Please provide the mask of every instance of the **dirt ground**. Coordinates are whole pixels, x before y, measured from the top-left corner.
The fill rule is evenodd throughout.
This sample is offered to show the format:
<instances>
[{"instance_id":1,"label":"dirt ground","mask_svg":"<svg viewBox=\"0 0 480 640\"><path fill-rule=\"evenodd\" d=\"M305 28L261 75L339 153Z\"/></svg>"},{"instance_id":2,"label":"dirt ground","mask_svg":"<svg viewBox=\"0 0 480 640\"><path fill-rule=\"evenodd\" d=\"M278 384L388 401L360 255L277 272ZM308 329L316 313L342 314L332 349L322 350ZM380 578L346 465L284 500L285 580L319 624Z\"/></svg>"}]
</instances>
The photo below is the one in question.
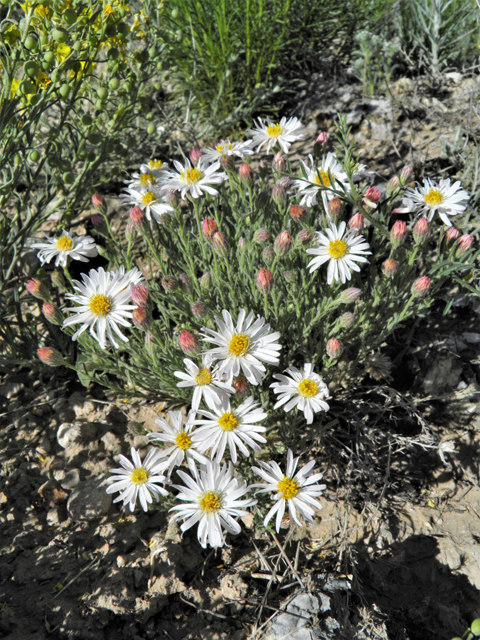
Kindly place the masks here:
<instances>
[{"instance_id":1,"label":"dirt ground","mask_svg":"<svg viewBox=\"0 0 480 640\"><path fill-rule=\"evenodd\" d=\"M416 320L393 335L388 352L395 365L390 387L367 380L357 390L337 394L331 409L345 418L335 432L327 432L314 452L327 484L322 511L312 525L301 530L285 526L276 539L254 529L254 516L244 517L243 532L220 551L202 550L193 529L181 537L177 526L170 525L165 511L125 513L105 492L108 470L116 465L114 456L147 445L138 425L150 431L164 407L113 397L97 386L86 389L57 369L43 379L30 379L25 372L3 377L0 389L0 510L1 534L0 577L0 636L8 640L77 638L81 640L146 639L192 640L329 639L438 640L460 635L480 612L480 497L479 474L480 422L480 304L460 299L446 318L439 303L429 320ZM344 113L361 150L362 161L375 171L375 184L380 186L407 162L415 168L415 176L449 176L450 152L480 134L476 112L480 83L451 73L439 89L405 78L393 83L389 95L365 99L358 85L340 86L319 76L305 90L298 113L312 134L307 141L297 144L291 158L306 157L319 130L333 131L334 116ZM300 437L299 449L308 451L310 442Z\"/></svg>"}]
</instances>

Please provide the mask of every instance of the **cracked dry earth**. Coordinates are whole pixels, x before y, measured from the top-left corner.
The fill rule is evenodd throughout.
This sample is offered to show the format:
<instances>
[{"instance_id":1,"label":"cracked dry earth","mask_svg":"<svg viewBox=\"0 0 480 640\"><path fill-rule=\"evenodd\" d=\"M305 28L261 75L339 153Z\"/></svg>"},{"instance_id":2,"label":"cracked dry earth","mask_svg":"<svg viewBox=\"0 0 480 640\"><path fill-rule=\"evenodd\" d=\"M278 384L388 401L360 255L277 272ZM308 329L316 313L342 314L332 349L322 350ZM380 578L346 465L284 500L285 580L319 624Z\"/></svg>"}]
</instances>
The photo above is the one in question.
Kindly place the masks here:
<instances>
[{"instance_id":1,"label":"cracked dry earth","mask_svg":"<svg viewBox=\"0 0 480 640\"><path fill-rule=\"evenodd\" d=\"M194 529L181 537L177 526L168 524L167 511L124 513L105 492L105 481L119 453L127 454L131 445L144 450L147 438L135 434L138 423L150 432L163 406L122 401L93 386L86 389L57 370L44 379L32 380L24 373L3 376L0 392L0 524L0 637L10 640L76 639L83 640L240 640L269 639L438 640L463 633L470 621L480 615L480 506L479 465L480 429L480 305L461 303L444 319L439 306L432 322L418 322L393 337L390 356L399 355L392 385L423 418L412 432L408 420L401 422L394 453L378 457L383 485L351 488L348 475L340 482L331 453L334 442L339 458L352 443L325 435L326 451L313 451L325 476L324 508L312 525L302 530L283 528L277 540L255 527L254 516L244 518L242 533L220 551L201 550ZM378 173L378 184L408 161L422 168L427 157L439 169L449 164L444 148L479 93L475 80L448 79L443 100L416 108L431 97L404 79L392 86L393 98L364 99L356 86L329 87L322 82L322 100L305 101L303 117L314 135L321 128L330 128L334 114L342 111L349 119L365 158ZM456 451L439 456L438 444L452 440ZM303 157L311 147L311 142L298 144L294 152ZM390 401L379 391L377 401L383 411ZM301 439L298 453L309 454L310 444ZM352 441L363 433L360 418ZM471 118L471 132L479 125Z\"/></svg>"}]
</instances>

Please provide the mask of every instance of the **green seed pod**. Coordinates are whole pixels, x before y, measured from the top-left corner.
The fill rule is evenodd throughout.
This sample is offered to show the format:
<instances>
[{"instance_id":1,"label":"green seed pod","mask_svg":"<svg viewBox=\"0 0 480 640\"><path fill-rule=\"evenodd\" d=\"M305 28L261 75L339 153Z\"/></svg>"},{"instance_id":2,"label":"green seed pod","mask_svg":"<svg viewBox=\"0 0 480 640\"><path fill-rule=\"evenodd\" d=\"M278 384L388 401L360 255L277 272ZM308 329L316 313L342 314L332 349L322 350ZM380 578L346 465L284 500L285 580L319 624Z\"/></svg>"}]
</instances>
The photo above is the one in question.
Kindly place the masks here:
<instances>
[{"instance_id":1,"label":"green seed pod","mask_svg":"<svg viewBox=\"0 0 480 640\"><path fill-rule=\"evenodd\" d=\"M20 91L25 95L32 94L36 92L36 85L32 82L29 80L23 80L21 84L20 85Z\"/></svg>"},{"instance_id":2,"label":"green seed pod","mask_svg":"<svg viewBox=\"0 0 480 640\"><path fill-rule=\"evenodd\" d=\"M68 33L66 29L62 27L56 27L52 30L51 34L53 38L56 42L63 43L67 42L68 38Z\"/></svg>"},{"instance_id":3,"label":"green seed pod","mask_svg":"<svg viewBox=\"0 0 480 640\"><path fill-rule=\"evenodd\" d=\"M102 139L102 137L100 133L96 132L92 132L88 135L88 139L91 144L97 145L101 143Z\"/></svg>"},{"instance_id":4,"label":"green seed pod","mask_svg":"<svg viewBox=\"0 0 480 640\"><path fill-rule=\"evenodd\" d=\"M153 88L157 91L161 91L162 87L162 84L160 82L156 81L157 82L153 82Z\"/></svg>"},{"instance_id":5,"label":"green seed pod","mask_svg":"<svg viewBox=\"0 0 480 640\"><path fill-rule=\"evenodd\" d=\"M156 65L157 70L161 71L164 69L164 65L165 66L163 61L159 61Z\"/></svg>"},{"instance_id":6,"label":"green seed pod","mask_svg":"<svg viewBox=\"0 0 480 640\"><path fill-rule=\"evenodd\" d=\"M112 61L117 60L119 56L119 52L118 48L114 47L111 47L107 53L107 59Z\"/></svg>"},{"instance_id":7,"label":"green seed pod","mask_svg":"<svg viewBox=\"0 0 480 640\"><path fill-rule=\"evenodd\" d=\"M154 116L155 115L151 112L150 112L146 114L145 118L148 122L149 121L153 120Z\"/></svg>"},{"instance_id":8,"label":"green seed pod","mask_svg":"<svg viewBox=\"0 0 480 640\"><path fill-rule=\"evenodd\" d=\"M42 98L43 97L39 94L30 94L27 96L28 102L29 104L33 106L34 106L40 102Z\"/></svg>"},{"instance_id":9,"label":"green seed pod","mask_svg":"<svg viewBox=\"0 0 480 640\"><path fill-rule=\"evenodd\" d=\"M33 162L38 162L38 161L40 158L40 153L36 150L32 150L29 154L29 159Z\"/></svg>"},{"instance_id":10,"label":"green seed pod","mask_svg":"<svg viewBox=\"0 0 480 640\"><path fill-rule=\"evenodd\" d=\"M81 119L83 125L88 126L92 124L92 117L88 114L84 114Z\"/></svg>"},{"instance_id":11,"label":"green seed pod","mask_svg":"<svg viewBox=\"0 0 480 640\"><path fill-rule=\"evenodd\" d=\"M112 38L113 36L114 38L117 33L117 28L115 24L107 24L105 30L105 34L107 38Z\"/></svg>"},{"instance_id":12,"label":"green seed pod","mask_svg":"<svg viewBox=\"0 0 480 640\"><path fill-rule=\"evenodd\" d=\"M39 36L39 41L42 46L46 46L48 43L48 35L45 33L41 33Z\"/></svg>"},{"instance_id":13,"label":"green seed pod","mask_svg":"<svg viewBox=\"0 0 480 640\"><path fill-rule=\"evenodd\" d=\"M153 124L149 124L147 128L147 133L148 135L152 135L154 134L156 130L156 126Z\"/></svg>"},{"instance_id":14,"label":"green seed pod","mask_svg":"<svg viewBox=\"0 0 480 640\"><path fill-rule=\"evenodd\" d=\"M22 159L19 153L15 154L15 155L13 160L15 165L18 165L22 163Z\"/></svg>"},{"instance_id":15,"label":"green seed pod","mask_svg":"<svg viewBox=\"0 0 480 640\"><path fill-rule=\"evenodd\" d=\"M55 60L55 55L53 51L46 51L44 54L43 58L45 62L52 62L52 64Z\"/></svg>"},{"instance_id":16,"label":"green seed pod","mask_svg":"<svg viewBox=\"0 0 480 640\"><path fill-rule=\"evenodd\" d=\"M70 88L68 84L65 83L60 86L58 90L59 95L64 99L67 99L70 92Z\"/></svg>"},{"instance_id":17,"label":"green seed pod","mask_svg":"<svg viewBox=\"0 0 480 640\"><path fill-rule=\"evenodd\" d=\"M75 174L74 176L73 172L69 171L70 172L65 172L62 177L64 182L67 184L71 184L73 183L75 179Z\"/></svg>"},{"instance_id":18,"label":"green seed pod","mask_svg":"<svg viewBox=\"0 0 480 640\"><path fill-rule=\"evenodd\" d=\"M87 159L89 162L93 162L96 160L97 156L97 152L94 151L94 150L90 150L87 155Z\"/></svg>"},{"instance_id":19,"label":"green seed pod","mask_svg":"<svg viewBox=\"0 0 480 640\"><path fill-rule=\"evenodd\" d=\"M125 17L126 13L126 11L124 7L120 6L121 7L118 7L116 11L121 18Z\"/></svg>"},{"instance_id":20,"label":"green seed pod","mask_svg":"<svg viewBox=\"0 0 480 640\"><path fill-rule=\"evenodd\" d=\"M31 36L27 36L24 43L26 49L30 51L35 51L37 47L37 43L36 39Z\"/></svg>"},{"instance_id":21,"label":"green seed pod","mask_svg":"<svg viewBox=\"0 0 480 640\"><path fill-rule=\"evenodd\" d=\"M157 51L155 47L153 46L148 49L149 57L153 59L157 54Z\"/></svg>"},{"instance_id":22,"label":"green seed pod","mask_svg":"<svg viewBox=\"0 0 480 640\"><path fill-rule=\"evenodd\" d=\"M95 108L97 111L96 115L99 115L99 112L102 112L104 109L106 104L104 100L100 99L97 99L95 103Z\"/></svg>"},{"instance_id":23,"label":"green seed pod","mask_svg":"<svg viewBox=\"0 0 480 640\"><path fill-rule=\"evenodd\" d=\"M14 0L0 0L0 4L5 5L3 6L7 6Z\"/></svg>"},{"instance_id":24,"label":"green seed pod","mask_svg":"<svg viewBox=\"0 0 480 640\"><path fill-rule=\"evenodd\" d=\"M179 12L177 8L174 8L171 13L171 16L173 20L176 20L178 16Z\"/></svg>"},{"instance_id":25,"label":"green seed pod","mask_svg":"<svg viewBox=\"0 0 480 640\"><path fill-rule=\"evenodd\" d=\"M27 61L24 65L24 73L28 76L32 78L37 76L40 68L38 63L34 61Z\"/></svg>"},{"instance_id":26,"label":"green seed pod","mask_svg":"<svg viewBox=\"0 0 480 640\"><path fill-rule=\"evenodd\" d=\"M116 90L118 89L120 85L120 80L119 82L118 78L112 78L109 82L109 86L112 90Z\"/></svg>"},{"instance_id":27,"label":"green seed pod","mask_svg":"<svg viewBox=\"0 0 480 640\"><path fill-rule=\"evenodd\" d=\"M77 14L73 9L69 8L62 13L62 17L65 23L70 26L74 24L76 22L77 18Z\"/></svg>"},{"instance_id":28,"label":"green seed pod","mask_svg":"<svg viewBox=\"0 0 480 640\"><path fill-rule=\"evenodd\" d=\"M106 88L104 87L101 87L97 88L97 93L98 97L102 100L105 100L108 96L108 92Z\"/></svg>"},{"instance_id":29,"label":"green seed pod","mask_svg":"<svg viewBox=\"0 0 480 640\"><path fill-rule=\"evenodd\" d=\"M121 107L118 107L114 115L114 117L122 117L125 113L125 109L123 106L119 106Z\"/></svg>"},{"instance_id":30,"label":"green seed pod","mask_svg":"<svg viewBox=\"0 0 480 640\"><path fill-rule=\"evenodd\" d=\"M474 620L470 626L470 629L472 633L476 636L480 636L480 618L478 618Z\"/></svg>"},{"instance_id":31,"label":"green seed pod","mask_svg":"<svg viewBox=\"0 0 480 640\"><path fill-rule=\"evenodd\" d=\"M80 52L82 49L82 42L80 41L76 41L73 45L73 49L78 52Z\"/></svg>"},{"instance_id":32,"label":"green seed pod","mask_svg":"<svg viewBox=\"0 0 480 640\"><path fill-rule=\"evenodd\" d=\"M52 73L50 77L53 83L57 83L60 79L61 75L59 71L56 68Z\"/></svg>"}]
</instances>

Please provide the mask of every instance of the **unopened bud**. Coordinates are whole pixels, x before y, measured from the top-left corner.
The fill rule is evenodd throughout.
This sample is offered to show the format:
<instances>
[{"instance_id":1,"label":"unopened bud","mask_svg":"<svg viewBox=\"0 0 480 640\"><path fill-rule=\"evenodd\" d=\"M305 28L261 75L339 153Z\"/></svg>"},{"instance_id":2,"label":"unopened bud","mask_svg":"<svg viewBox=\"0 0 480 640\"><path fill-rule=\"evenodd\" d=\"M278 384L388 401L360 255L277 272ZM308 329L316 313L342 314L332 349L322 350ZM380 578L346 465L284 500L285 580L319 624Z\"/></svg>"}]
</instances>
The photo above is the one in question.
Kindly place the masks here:
<instances>
[{"instance_id":1,"label":"unopened bud","mask_svg":"<svg viewBox=\"0 0 480 640\"><path fill-rule=\"evenodd\" d=\"M61 291L67 291L66 282L63 273L60 271L53 271L51 274L51 278L52 284L56 287Z\"/></svg>"},{"instance_id":2,"label":"unopened bud","mask_svg":"<svg viewBox=\"0 0 480 640\"><path fill-rule=\"evenodd\" d=\"M427 217L422 217L416 222L413 232L413 236L415 244L420 244L425 241L429 237L430 226Z\"/></svg>"},{"instance_id":3,"label":"unopened bud","mask_svg":"<svg viewBox=\"0 0 480 640\"><path fill-rule=\"evenodd\" d=\"M340 318L339 322L341 327L347 329L351 327L354 323L355 322L355 318L354 314L347 312L346 311Z\"/></svg>"},{"instance_id":4,"label":"unopened bud","mask_svg":"<svg viewBox=\"0 0 480 640\"><path fill-rule=\"evenodd\" d=\"M459 238L457 248L457 254L460 255L466 253L471 246L473 242L474 238L470 235L468 234L464 234Z\"/></svg>"},{"instance_id":5,"label":"unopened bud","mask_svg":"<svg viewBox=\"0 0 480 640\"><path fill-rule=\"evenodd\" d=\"M148 330L151 325L152 321L152 316L147 308L138 308L138 307L133 310L132 317L133 322L136 327L143 330Z\"/></svg>"},{"instance_id":6,"label":"unopened bud","mask_svg":"<svg viewBox=\"0 0 480 640\"><path fill-rule=\"evenodd\" d=\"M398 247L404 242L407 232L407 224L403 221L397 220L394 224L391 230L390 235L391 242L394 247Z\"/></svg>"},{"instance_id":7,"label":"unopened bud","mask_svg":"<svg viewBox=\"0 0 480 640\"><path fill-rule=\"evenodd\" d=\"M327 354L332 358L339 358L343 351L343 346L341 342L336 338L331 338L327 343L326 348Z\"/></svg>"},{"instance_id":8,"label":"unopened bud","mask_svg":"<svg viewBox=\"0 0 480 640\"><path fill-rule=\"evenodd\" d=\"M190 161L191 161L193 165L196 165L202 156L202 154L201 150L197 147L194 147L190 149L189 154Z\"/></svg>"},{"instance_id":9,"label":"unopened bud","mask_svg":"<svg viewBox=\"0 0 480 640\"><path fill-rule=\"evenodd\" d=\"M180 205L181 200L180 196L178 192L172 189L171 189L167 191L166 196L166 200L169 205L175 209Z\"/></svg>"},{"instance_id":10,"label":"unopened bud","mask_svg":"<svg viewBox=\"0 0 480 640\"><path fill-rule=\"evenodd\" d=\"M272 245L268 245L263 249L262 253L262 257L265 263L269 264L274 260L275 256L275 254L274 249Z\"/></svg>"},{"instance_id":11,"label":"unopened bud","mask_svg":"<svg viewBox=\"0 0 480 640\"><path fill-rule=\"evenodd\" d=\"M365 193L365 197L369 200L376 203L380 200L381 196L381 193L376 187L370 186Z\"/></svg>"},{"instance_id":12,"label":"unopened bud","mask_svg":"<svg viewBox=\"0 0 480 640\"><path fill-rule=\"evenodd\" d=\"M399 181L400 185L403 186L410 180L413 172L412 168L408 165L405 165L402 169L400 174Z\"/></svg>"},{"instance_id":13,"label":"unopened bud","mask_svg":"<svg viewBox=\"0 0 480 640\"><path fill-rule=\"evenodd\" d=\"M323 153L323 150L327 143L328 139L328 133L324 131L323 130L318 136L314 144L313 150L315 158L316 157L321 157Z\"/></svg>"},{"instance_id":14,"label":"unopened bud","mask_svg":"<svg viewBox=\"0 0 480 640\"><path fill-rule=\"evenodd\" d=\"M304 208L299 205L291 205L290 208L290 215L292 219L296 222L304 222L307 216L306 217L306 212Z\"/></svg>"},{"instance_id":15,"label":"unopened bud","mask_svg":"<svg viewBox=\"0 0 480 640\"><path fill-rule=\"evenodd\" d=\"M219 256L226 257L228 254L228 242L226 236L221 232L216 232L213 237L213 247L215 251Z\"/></svg>"},{"instance_id":16,"label":"unopened bud","mask_svg":"<svg viewBox=\"0 0 480 640\"><path fill-rule=\"evenodd\" d=\"M143 210L139 206L135 206L130 209L129 215L130 221L134 226L136 228L140 228L144 226L146 218Z\"/></svg>"},{"instance_id":17,"label":"unopened bud","mask_svg":"<svg viewBox=\"0 0 480 640\"><path fill-rule=\"evenodd\" d=\"M279 184L276 184L272 190L272 197L274 201L280 208L284 208L286 206L287 202L286 189Z\"/></svg>"},{"instance_id":18,"label":"unopened bud","mask_svg":"<svg viewBox=\"0 0 480 640\"><path fill-rule=\"evenodd\" d=\"M183 352L188 355L193 355L199 352L199 344L197 339L193 334L186 330L182 330L179 335L179 345Z\"/></svg>"},{"instance_id":19,"label":"unopened bud","mask_svg":"<svg viewBox=\"0 0 480 640\"><path fill-rule=\"evenodd\" d=\"M292 240L290 234L285 230L280 233L277 237L274 242L274 251L276 255L281 256L286 254L290 248Z\"/></svg>"},{"instance_id":20,"label":"unopened bud","mask_svg":"<svg viewBox=\"0 0 480 640\"><path fill-rule=\"evenodd\" d=\"M145 284L141 283L139 284L131 284L130 289L132 300L135 305L140 308L148 308L150 304L150 295L148 290Z\"/></svg>"},{"instance_id":21,"label":"unopened bud","mask_svg":"<svg viewBox=\"0 0 480 640\"><path fill-rule=\"evenodd\" d=\"M343 206L341 201L337 198L333 198L333 199L329 201L328 207L330 216L334 222L335 221L339 218L339 217L342 211Z\"/></svg>"},{"instance_id":22,"label":"unopened bud","mask_svg":"<svg viewBox=\"0 0 480 640\"><path fill-rule=\"evenodd\" d=\"M26 283L26 287L30 294L39 299L47 300L48 301L50 297L49 293L46 287L40 280L36 278L32 278Z\"/></svg>"},{"instance_id":23,"label":"unopened bud","mask_svg":"<svg viewBox=\"0 0 480 640\"><path fill-rule=\"evenodd\" d=\"M313 239L313 233L308 229L302 229L296 236L296 242L297 246L300 245L300 246L309 244Z\"/></svg>"},{"instance_id":24,"label":"unopened bud","mask_svg":"<svg viewBox=\"0 0 480 640\"><path fill-rule=\"evenodd\" d=\"M226 155L222 155L220 158L220 163L225 170L232 171L234 170L235 166L234 160L232 156Z\"/></svg>"},{"instance_id":25,"label":"unopened bud","mask_svg":"<svg viewBox=\"0 0 480 640\"><path fill-rule=\"evenodd\" d=\"M181 290L188 293L192 290L192 283L190 277L186 274L180 274L178 277L179 282Z\"/></svg>"},{"instance_id":26,"label":"unopened bud","mask_svg":"<svg viewBox=\"0 0 480 640\"><path fill-rule=\"evenodd\" d=\"M249 390L249 386L248 381L242 378L236 378L233 382L232 386L235 389L236 395L241 397L246 395L247 394Z\"/></svg>"},{"instance_id":27,"label":"unopened bud","mask_svg":"<svg viewBox=\"0 0 480 640\"><path fill-rule=\"evenodd\" d=\"M266 160L262 159L259 163L259 174L261 178L265 178L267 176L268 172L268 164Z\"/></svg>"},{"instance_id":28,"label":"unopened bud","mask_svg":"<svg viewBox=\"0 0 480 640\"><path fill-rule=\"evenodd\" d=\"M64 316L63 315L56 305L52 304L51 302L45 301L42 307L42 312L46 319L53 324L58 325L62 325L64 320Z\"/></svg>"},{"instance_id":29,"label":"unopened bud","mask_svg":"<svg viewBox=\"0 0 480 640\"><path fill-rule=\"evenodd\" d=\"M240 179L243 183L247 185L251 185L253 181L253 173L251 168L249 164L247 163L242 163L239 168L239 175Z\"/></svg>"},{"instance_id":30,"label":"unopened bud","mask_svg":"<svg viewBox=\"0 0 480 640\"><path fill-rule=\"evenodd\" d=\"M127 242L133 242L137 236L138 228L129 220L125 228L125 235Z\"/></svg>"},{"instance_id":31,"label":"unopened bud","mask_svg":"<svg viewBox=\"0 0 480 640\"><path fill-rule=\"evenodd\" d=\"M245 238L243 237L241 237L238 242L238 248L241 253L245 252L247 248L247 242Z\"/></svg>"},{"instance_id":32,"label":"unopened bud","mask_svg":"<svg viewBox=\"0 0 480 640\"><path fill-rule=\"evenodd\" d=\"M104 198L101 194L97 193L96 193L92 195L92 204L95 209L100 210L104 210L106 205L105 199Z\"/></svg>"},{"instance_id":33,"label":"unopened bud","mask_svg":"<svg viewBox=\"0 0 480 640\"><path fill-rule=\"evenodd\" d=\"M364 224L364 216L358 212L349 220L348 227L351 229L355 229L360 230L363 228Z\"/></svg>"},{"instance_id":34,"label":"unopened bud","mask_svg":"<svg viewBox=\"0 0 480 640\"><path fill-rule=\"evenodd\" d=\"M279 172L283 171L286 165L286 159L283 153L284 152L279 151L274 157L272 164L274 170L278 172Z\"/></svg>"},{"instance_id":35,"label":"unopened bud","mask_svg":"<svg viewBox=\"0 0 480 640\"><path fill-rule=\"evenodd\" d=\"M283 176L278 180L277 184L285 189L288 189L290 186L291 182L289 177L287 176Z\"/></svg>"},{"instance_id":36,"label":"unopened bud","mask_svg":"<svg viewBox=\"0 0 480 640\"><path fill-rule=\"evenodd\" d=\"M64 362L64 359L60 353L60 352L53 348L47 347L42 347L37 350L37 354L39 358L43 363L53 367L61 366Z\"/></svg>"},{"instance_id":37,"label":"unopened bud","mask_svg":"<svg viewBox=\"0 0 480 640\"><path fill-rule=\"evenodd\" d=\"M205 218L202 222L202 233L205 239L211 242L213 235L217 232L218 228L217 224L215 220L211 218Z\"/></svg>"},{"instance_id":38,"label":"unopened bud","mask_svg":"<svg viewBox=\"0 0 480 640\"><path fill-rule=\"evenodd\" d=\"M100 233L104 233L106 230L106 226L105 221L102 215L96 214L95 214L91 216L91 221L93 226L96 231Z\"/></svg>"},{"instance_id":39,"label":"unopened bud","mask_svg":"<svg viewBox=\"0 0 480 640\"><path fill-rule=\"evenodd\" d=\"M177 290L179 286L179 282L178 281L175 277L171 276L165 276L164 278L163 276L161 283L165 291L169 293Z\"/></svg>"},{"instance_id":40,"label":"unopened bud","mask_svg":"<svg viewBox=\"0 0 480 640\"><path fill-rule=\"evenodd\" d=\"M201 289L205 291L209 290L211 286L211 277L210 273L206 272L208 273L203 274L199 280L199 284Z\"/></svg>"},{"instance_id":41,"label":"unopened bud","mask_svg":"<svg viewBox=\"0 0 480 640\"><path fill-rule=\"evenodd\" d=\"M449 243L454 242L460 235L460 231L459 229L452 225L452 226L448 227L446 233L446 241Z\"/></svg>"},{"instance_id":42,"label":"unopened bud","mask_svg":"<svg viewBox=\"0 0 480 640\"><path fill-rule=\"evenodd\" d=\"M431 281L426 275L415 280L411 288L412 294L418 297L425 295L430 287Z\"/></svg>"},{"instance_id":43,"label":"unopened bud","mask_svg":"<svg viewBox=\"0 0 480 640\"><path fill-rule=\"evenodd\" d=\"M206 317L208 311L208 307L205 303L201 301L196 301L191 307L191 309L192 313L197 320L200 320Z\"/></svg>"},{"instance_id":44,"label":"unopened bud","mask_svg":"<svg viewBox=\"0 0 480 640\"><path fill-rule=\"evenodd\" d=\"M387 185L387 196L389 197L396 193L398 191L399 187L399 180L397 176L393 176L389 181Z\"/></svg>"},{"instance_id":45,"label":"unopened bud","mask_svg":"<svg viewBox=\"0 0 480 640\"><path fill-rule=\"evenodd\" d=\"M339 296L339 301L346 304L354 302L358 299L361 294L361 290L357 288L349 288L342 291Z\"/></svg>"},{"instance_id":46,"label":"unopened bud","mask_svg":"<svg viewBox=\"0 0 480 640\"><path fill-rule=\"evenodd\" d=\"M258 244L262 244L269 241L271 237L270 231L266 228L262 228L255 231L253 238L253 241Z\"/></svg>"},{"instance_id":47,"label":"unopened bud","mask_svg":"<svg viewBox=\"0 0 480 640\"><path fill-rule=\"evenodd\" d=\"M288 284L292 284L296 283L297 279L295 272L289 271L284 271L283 276L285 280Z\"/></svg>"},{"instance_id":48,"label":"unopened bud","mask_svg":"<svg viewBox=\"0 0 480 640\"><path fill-rule=\"evenodd\" d=\"M398 265L396 261L394 259L388 258L390 259L385 260L382 265L382 269L385 276L390 278L394 276L398 269Z\"/></svg>"},{"instance_id":49,"label":"unopened bud","mask_svg":"<svg viewBox=\"0 0 480 640\"><path fill-rule=\"evenodd\" d=\"M256 282L258 288L261 292L265 293L271 290L273 286L273 276L272 272L262 267L258 272Z\"/></svg>"}]
</instances>

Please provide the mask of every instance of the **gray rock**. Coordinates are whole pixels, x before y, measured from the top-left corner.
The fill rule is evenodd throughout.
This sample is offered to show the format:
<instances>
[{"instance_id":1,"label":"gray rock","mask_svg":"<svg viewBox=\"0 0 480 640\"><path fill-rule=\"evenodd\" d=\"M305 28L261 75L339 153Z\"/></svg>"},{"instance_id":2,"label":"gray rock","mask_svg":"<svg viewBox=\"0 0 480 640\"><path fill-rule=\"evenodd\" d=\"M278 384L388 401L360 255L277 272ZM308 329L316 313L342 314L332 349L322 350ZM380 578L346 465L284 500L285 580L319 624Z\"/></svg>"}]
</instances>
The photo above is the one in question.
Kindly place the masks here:
<instances>
[{"instance_id":1,"label":"gray rock","mask_svg":"<svg viewBox=\"0 0 480 640\"><path fill-rule=\"evenodd\" d=\"M16 395L24 388L24 384L19 382L12 382L3 384L0 388L0 395L6 398L6 399L10 399Z\"/></svg>"},{"instance_id":2,"label":"gray rock","mask_svg":"<svg viewBox=\"0 0 480 640\"><path fill-rule=\"evenodd\" d=\"M303 593L298 595L288 605L286 611L275 618L271 627L269 637L279 639L288 635L290 640L315 640L319 637L309 626L312 618L320 613L324 613L330 610L330 598L322 593L314 594Z\"/></svg>"},{"instance_id":3,"label":"gray rock","mask_svg":"<svg viewBox=\"0 0 480 640\"><path fill-rule=\"evenodd\" d=\"M63 489L70 490L74 489L78 485L80 481L80 475L78 469L70 469L65 473L64 477L60 482L60 484Z\"/></svg>"},{"instance_id":4,"label":"gray rock","mask_svg":"<svg viewBox=\"0 0 480 640\"><path fill-rule=\"evenodd\" d=\"M76 421L74 422L65 422L60 425L57 431L57 439L58 443L62 448L67 449L71 446L85 440L91 439L95 436L96 432L95 426L87 422Z\"/></svg>"},{"instance_id":5,"label":"gray rock","mask_svg":"<svg viewBox=\"0 0 480 640\"><path fill-rule=\"evenodd\" d=\"M51 446L50 442L46 436L44 436L41 440L36 448L36 451L42 456L46 456L51 450Z\"/></svg>"},{"instance_id":6,"label":"gray rock","mask_svg":"<svg viewBox=\"0 0 480 640\"><path fill-rule=\"evenodd\" d=\"M456 72L449 72L445 74L445 77L450 80L456 84L458 84L462 81L463 77L462 73Z\"/></svg>"},{"instance_id":7,"label":"gray rock","mask_svg":"<svg viewBox=\"0 0 480 640\"><path fill-rule=\"evenodd\" d=\"M112 495L106 493L106 489L109 485L108 480L108 474L103 474L94 478L79 483L70 496L67 503L68 514L76 521L88 521L104 515L110 510L112 503Z\"/></svg>"}]
</instances>

